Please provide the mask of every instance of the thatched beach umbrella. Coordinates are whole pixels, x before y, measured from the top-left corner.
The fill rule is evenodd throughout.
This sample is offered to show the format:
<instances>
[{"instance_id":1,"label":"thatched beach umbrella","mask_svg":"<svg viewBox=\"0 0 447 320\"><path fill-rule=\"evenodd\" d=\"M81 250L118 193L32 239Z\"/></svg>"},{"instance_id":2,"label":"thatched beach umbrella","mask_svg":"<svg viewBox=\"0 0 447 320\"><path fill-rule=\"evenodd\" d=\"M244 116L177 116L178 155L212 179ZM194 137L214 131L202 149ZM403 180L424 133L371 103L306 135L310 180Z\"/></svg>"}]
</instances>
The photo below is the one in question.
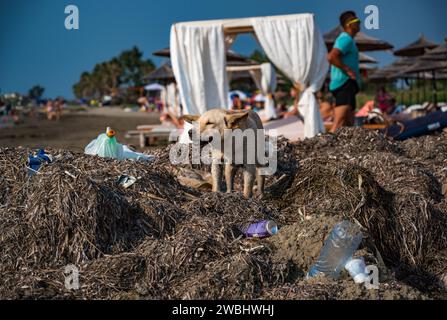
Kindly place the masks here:
<instances>
[{"instance_id":1,"label":"thatched beach umbrella","mask_svg":"<svg viewBox=\"0 0 447 320\"><path fill-rule=\"evenodd\" d=\"M431 72L431 76L433 92L433 99L436 106L437 100L437 93L436 80L443 76L447 71L447 49L445 44L440 46L435 49L429 50L425 54L418 58L416 62L411 66L403 72L407 74L414 73L427 72Z\"/></svg>"},{"instance_id":2,"label":"thatched beach umbrella","mask_svg":"<svg viewBox=\"0 0 447 320\"><path fill-rule=\"evenodd\" d=\"M237 53L232 50L228 50L227 53L226 58L227 56L227 62L238 62L236 61L242 62L246 62L248 59L245 57ZM170 48L168 47L154 52L153 51L153 55L161 57L170 57Z\"/></svg>"},{"instance_id":3,"label":"thatched beach umbrella","mask_svg":"<svg viewBox=\"0 0 447 320\"><path fill-rule=\"evenodd\" d=\"M436 71L446 70L447 68L447 60L427 60L421 59L418 61L412 66L405 70L405 73L413 73L431 71L435 72Z\"/></svg>"},{"instance_id":4,"label":"thatched beach umbrella","mask_svg":"<svg viewBox=\"0 0 447 320\"><path fill-rule=\"evenodd\" d=\"M176 81L175 80L174 74L171 66L170 63L165 63L156 69L144 78L145 81L150 82L154 81L158 81L162 82L166 84L172 82Z\"/></svg>"},{"instance_id":5,"label":"thatched beach umbrella","mask_svg":"<svg viewBox=\"0 0 447 320\"><path fill-rule=\"evenodd\" d=\"M376 59L361 52L359 54L359 62L362 64L376 64L379 62Z\"/></svg>"},{"instance_id":6,"label":"thatched beach umbrella","mask_svg":"<svg viewBox=\"0 0 447 320\"><path fill-rule=\"evenodd\" d=\"M355 40L359 51L377 51L393 49L393 46L387 42L370 36L362 32L360 32L355 36ZM339 26L324 34L324 39L329 51L333 46L337 38L343 30L341 26Z\"/></svg>"},{"instance_id":7,"label":"thatched beach umbrella","mask_svg":"<svg viewBox=\"0 0 447 320\"><path fill-rule=\"evenodd\" d=\"M360 63L359 65L359 69L362 70L376 70L376 67L373 66L367 63Z\"/></svg>"},{"instance_id":8,"label":"thatched beach umbrella","mask_svg":"<svg viewBox=\"0 0 447 320\"><path fill-rule=\"evenodd\" d=\"M425 54L424 54L416 59L414 64L407 69L404 73L424 72L428 71L435 72L442 71L446 71L447 67L447 43L438 46L430 50L426 50Z\"/></svg>"},{"instance_id":9,"label":"thatched beach umbrella","mask_svg":"<svg viewBox=\"0 0 447 320\"><path fill-rule=\"evenodd\" d=\"M409 67L413 65L416 61L416 59L411 57L406 57L398 59L389 65L375 71L370 77L371 80L375 81L395 79L400 78L406 76L402 76Z\"/></svg>"},{"instance_id":10,"label":"thatched beach umbrella","mask_svg":"<svg viewBox=\"0 0 447 320\"><path fill-rule=\"evenodd\" d=\"M440 45L433 49L425 51L427 52L420 58L423 60L430 60L443 61L447 61L447 43L443 43L445 44Z\"/></svg>"},{"instance_id":11,"label":"thatched beach umbrella","mask_svg":"<svg viewBox=\"0 0 447 320\"><path fill-rule=\"evenodd\" d=\"M428 40L421 34L420 36L415 42L411 43L404 47L395 51L393 55L400 56L409 57L420 56L424 54L427 48L428 49L432 49L438 46L439 45L435 43Z\"/></svg>"},{"instance_id":12,"label":"thatched beach umbrella","mask_svg":"<svg viewBox=\"0 0 447 320\"><path fill-rule=\"evenodd\" d=\"M360 52L359 55L359 61L360 63L359 68L362 74L366 77L370 72L374 72L377 68L376 66L373 66L373 64L377 64L379 62L374 58L372 57Z\"/></svg>"},{"instance_id":13,"label":"thatched beach umbrella","mask_svg":"<svg viewBox=\"0 0 447 320\"><path fill-rule=\"evenodd\" d=\"M157 81L162 83L166 85L171 82L175 82L175 78L170 61L168 61L153 71L144 78L144 81L148 82ZM244 57L231 51L228 55L232 57L228 64L229 67L238 67L255 66L260 64L256 61ZM245 71L231 72L230 80L233 82L239 81L242 82L253 81L251 75L249 71L243 70ZM157 54L169 57L169 49L164 49L156 52ZM287 81L278 73L278 84L283 84Z\"/></svg>"}]
</instances>

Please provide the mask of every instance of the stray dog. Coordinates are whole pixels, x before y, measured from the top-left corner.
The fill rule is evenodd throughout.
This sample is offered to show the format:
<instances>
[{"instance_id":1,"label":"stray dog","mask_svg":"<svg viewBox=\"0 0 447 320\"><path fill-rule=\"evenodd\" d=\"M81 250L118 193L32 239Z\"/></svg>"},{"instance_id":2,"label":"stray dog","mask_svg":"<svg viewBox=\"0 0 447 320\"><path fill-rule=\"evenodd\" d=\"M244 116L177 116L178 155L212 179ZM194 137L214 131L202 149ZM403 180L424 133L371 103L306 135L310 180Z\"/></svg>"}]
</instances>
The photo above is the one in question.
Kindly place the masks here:
<instances>
[{"instance_id":1,"label":"stray dog","mask_svg":"<svg viewBox=\"0 0 447 320\"><path fill-rule=\"evenodd\" d=\"M201 147L203 144L202 137L207 135L211 132L218 133L221 139L220 144L221 150L213 150L213 158L220 160L218 164L213 161L211 168L212 178L212 190L215 192L221 192L222 168L222 160L225 160L225 179L228 193L233 191L234 187L234 179L238 165L243 167L244 173L244 189L243 193L246 198L252 197L255 178L257 182L257 192L262 195L264 188L264 184L265 176L260 174L260 167L264 164L259 164L257 158L255 162L251 161L247 161L247 157L256 157L257 145L250 145L250 149L256 153L248 155L247 140L243 139L243 144L231 149L232 154L228 157L227 150L224 151L225 139L233 139L228 134L234 130L239 129L245 134L252 132L256 140L257 138L257 130L263 130L263 126L260 118L254 111L249 111L233 112L221 109L214 109L206 112L202 115L186 115L182 118L187 122L196 124L193 130L201 136ZM240 156L243 152L243 163L235 163L235 157ZM212 144L213 135L204 143L207 144ZM189 134L192 139L193 133L191 129Z\"/></svg>"}]
</instances>

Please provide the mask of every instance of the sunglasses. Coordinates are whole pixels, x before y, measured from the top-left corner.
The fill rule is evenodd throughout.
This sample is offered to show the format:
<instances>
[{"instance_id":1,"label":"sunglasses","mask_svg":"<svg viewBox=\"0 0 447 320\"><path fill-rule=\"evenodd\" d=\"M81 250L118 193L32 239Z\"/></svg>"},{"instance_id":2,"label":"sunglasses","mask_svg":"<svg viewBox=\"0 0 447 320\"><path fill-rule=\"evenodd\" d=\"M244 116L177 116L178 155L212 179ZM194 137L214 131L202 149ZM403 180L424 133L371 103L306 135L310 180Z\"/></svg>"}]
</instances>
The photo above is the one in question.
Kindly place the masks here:
<instances>
[{"instance_id":1,"label":"sunglasses","mask_svg":"<svg viewBox=\"0 0 447 320\"><path fill-rule=\"evenodd\" d=\"M356 18L347 23L347 25L349 25L359 22L360 24L360 19Z\"/></svg>"}]
</instances>

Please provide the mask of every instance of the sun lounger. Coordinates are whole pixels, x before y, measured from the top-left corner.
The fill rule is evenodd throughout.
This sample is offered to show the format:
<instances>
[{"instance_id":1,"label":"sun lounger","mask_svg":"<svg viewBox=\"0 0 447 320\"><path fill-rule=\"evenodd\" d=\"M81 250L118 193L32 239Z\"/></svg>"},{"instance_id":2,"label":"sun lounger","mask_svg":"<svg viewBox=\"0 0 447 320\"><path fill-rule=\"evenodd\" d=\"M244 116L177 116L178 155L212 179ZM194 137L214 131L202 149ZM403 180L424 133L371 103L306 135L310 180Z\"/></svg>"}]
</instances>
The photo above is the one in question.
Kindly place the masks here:
<instances>
[{"instance_id":1,"label":"sun lounger","mask_svg":"<svg viewBox=\"0 0 447 320\"><path fill-rule=\"evenodd\" d=\"M296 116L292 116L286 118L270 121L268 123L264 123L264 128L267 134L271 135L275 134L277 136L283 136L288 139L292 141L296 141L304 139L304 126L303 122L299 120Z\"/></svg>"},{"instance_id":2,"label":"sun lounger","mask_svg":"<svg viewBox=\"0 0 447 320\"><path fill-rule=\"evenodd\" d=\"M396 140L402 140L427 134L433 131L439 130L447 127L447 110L445 111L439 111L433 112L425 116L412 120L404 121L398 124L394 124L387 128L386 132L382 131L387 135L394 138Z\"/></svg>"},{"instance_id":3,"label":"sun lounger","mask_svg":"<svg viewBox=\"0 0 447 320\"><path fill-rule=\"evenodd\" d=\"M138 126L136 130L129 130L126 134L125 138L130 138L134 136L139 136L139 142L141 149L151 144L156 139L168 140L171 134L177 131L179 135L183 129L179 129L173 126L169 126L155 125L154 126L148 125Z\"/></svg>"}]
</instances>

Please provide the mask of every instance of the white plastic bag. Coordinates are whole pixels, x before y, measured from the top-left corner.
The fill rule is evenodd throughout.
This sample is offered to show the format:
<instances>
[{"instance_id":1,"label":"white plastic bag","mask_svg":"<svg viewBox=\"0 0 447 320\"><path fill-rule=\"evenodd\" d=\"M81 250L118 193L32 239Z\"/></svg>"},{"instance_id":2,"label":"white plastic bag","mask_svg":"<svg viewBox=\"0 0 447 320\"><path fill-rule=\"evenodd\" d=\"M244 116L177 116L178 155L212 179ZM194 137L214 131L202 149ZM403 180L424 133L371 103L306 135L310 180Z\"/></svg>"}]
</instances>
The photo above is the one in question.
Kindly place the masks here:
<instances>
[{"instance_id":1,"label":"white plastic bag","mask_svg":"<svg viewBox=\"0 0 447 320\"><path fill-rule=\"evenodd\" d=\"M148 155L141 153L133 151L130 149L125 145L123 147L123 157L126 159L130 159L138 161L150 161L155 159L156 158L152 155Z\"/></svg>"},{"instance_id":2,"label":"white plastic bag","mask_svg":"<svg viewBox=\"0 0 447 320\"><path fill-rule=\"evenodd\" d=\"M101 157L106 157L121 160L124 158L123 153L123 146L117 142L115 136L109 137L106 133L102 133L95 139L90 142L85 148L85 154L93 155L97 155Z\"/></svg>"},{"instance_id":3,"label":"white plastic bag","mask_svg":"<svg viewBox=\"0 0 447 320\"><path fill-rule=\"evenodd\" d=\"M126 146L118 143L115 137L115 131L108 127L105 133L100 134L97 138L91 141L85 148L84 153L90 155L97 155L101 157L105 157L117 159L119 160L128 159L139 161L150 161L155 159L155 157L151 155L147 155L142 153L135 152L131 150Z\"/></svg>"}]
</instances>

